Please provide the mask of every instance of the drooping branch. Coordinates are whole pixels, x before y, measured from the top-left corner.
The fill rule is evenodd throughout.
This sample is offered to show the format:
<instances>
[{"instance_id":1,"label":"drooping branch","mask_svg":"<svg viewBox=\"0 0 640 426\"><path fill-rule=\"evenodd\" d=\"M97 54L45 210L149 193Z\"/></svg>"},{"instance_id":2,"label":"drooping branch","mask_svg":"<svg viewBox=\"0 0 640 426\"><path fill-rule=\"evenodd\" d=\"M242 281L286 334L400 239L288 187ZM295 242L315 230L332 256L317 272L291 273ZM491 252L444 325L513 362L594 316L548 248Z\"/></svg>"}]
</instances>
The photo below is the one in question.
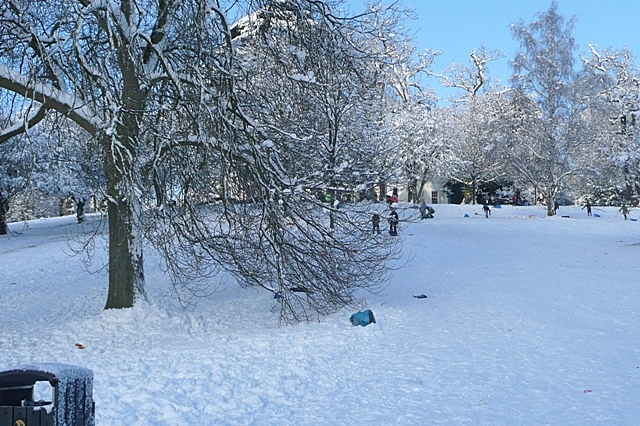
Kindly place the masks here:
<instances>
[{"instance_id":1,"label":"drooping branch","mask_svg":"<svg viewBox=\"0 0 640 426\"><path fill-rule=\"evenodd\" d=\"M22 121L14 124L0 131L0 145L14 137L25 132L36 125L40 122L46 117L47 109L44 105L41 105L36 113Z\"/></svg>"},{"instance_id":2,"label":"drooping branch","mask_svg":"<svg viewBox=\"0 0 640 426\"><path fill-rule=\"evenodd\" d=\"M99 120L96 116L97 112L83 105L82 101L75 96L60 90L48 84L34 81L23 75L4 65L0 64L0 87L19 94L28 94L28 97L42 104L45 108L49 108L69 117L69 118L94 137L96 135L101 126Z\"/></svg>"}]
</instances>

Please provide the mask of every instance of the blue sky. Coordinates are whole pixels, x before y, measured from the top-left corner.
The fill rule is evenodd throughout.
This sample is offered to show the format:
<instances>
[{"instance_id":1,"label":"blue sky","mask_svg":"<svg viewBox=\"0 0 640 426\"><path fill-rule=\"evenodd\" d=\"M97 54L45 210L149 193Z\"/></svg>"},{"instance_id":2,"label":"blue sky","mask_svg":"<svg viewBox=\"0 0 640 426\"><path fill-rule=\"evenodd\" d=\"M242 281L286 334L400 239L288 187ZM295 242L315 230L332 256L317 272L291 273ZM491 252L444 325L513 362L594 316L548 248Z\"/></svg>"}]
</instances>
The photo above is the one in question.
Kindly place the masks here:
<instances>
[{"instance_id":1,"label":"blue sky","mask_svg":"<svg viewBox=\"0 0 640 426\"><path fill-rule=\"evenodd\" d=\"M407 6L416 12L418 19L408 21L410 33L414 35L416 43L420 49L428 48L444 52L436 60L434 71L441 71L453 62L468 63L469 52L483 44L490 49L498 49L506 54L505 59L491 63L489 69L491 76L507 83L511 71L508 63L519 49L519 43L512 38L510 26L513 22L519 20L528 25L539 13L548 10L552 0L443 0L399 0L399 3ZM559 11L566 18L576 17L574 32L579 52L588 51L588 43L596 44L601 49L612 47L618 49L628 46L636 56L640 55L640 0L558 0ZM354 11L362 10L367 0L348 0L344 3ZM446 93L437 81L427 82L441 94Z\"/></svg>"}]
</instances>

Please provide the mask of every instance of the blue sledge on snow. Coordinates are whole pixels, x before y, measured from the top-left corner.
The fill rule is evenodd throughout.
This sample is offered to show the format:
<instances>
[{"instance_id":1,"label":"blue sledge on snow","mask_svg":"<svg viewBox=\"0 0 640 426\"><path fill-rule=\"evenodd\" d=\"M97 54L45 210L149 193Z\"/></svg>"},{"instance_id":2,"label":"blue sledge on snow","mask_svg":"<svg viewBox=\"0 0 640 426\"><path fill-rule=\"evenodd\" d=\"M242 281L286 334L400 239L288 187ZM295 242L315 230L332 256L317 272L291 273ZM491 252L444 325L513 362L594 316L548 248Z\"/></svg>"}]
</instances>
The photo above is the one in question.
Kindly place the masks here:
<instances>
[{"instance_id":1,"label":"blue sledge on snow","mask_svg":"<svg viewBox=\"0 0 640 426\"><path fill-rule=\"evenodd\" d=\"M351 325L355 326L359 325L364 327L372 323L376 323L376 321L373 312L369 309L362 311L360 311L351 315L350 319Z\"/></svg>"}]
</instances>

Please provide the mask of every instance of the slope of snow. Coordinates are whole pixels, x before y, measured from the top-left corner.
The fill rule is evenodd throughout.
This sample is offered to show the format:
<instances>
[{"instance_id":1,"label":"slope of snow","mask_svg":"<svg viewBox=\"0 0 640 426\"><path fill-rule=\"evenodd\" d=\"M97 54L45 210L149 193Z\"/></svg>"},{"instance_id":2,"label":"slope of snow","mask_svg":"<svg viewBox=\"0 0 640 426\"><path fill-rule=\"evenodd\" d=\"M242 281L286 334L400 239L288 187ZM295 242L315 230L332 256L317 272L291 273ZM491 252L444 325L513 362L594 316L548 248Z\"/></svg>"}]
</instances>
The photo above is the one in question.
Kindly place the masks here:
<instances>
[{"instance_id":1,"label":"slope of snow","mask_svg":"<svg viewBox=\"0 0 640 426\"><path fill-rule=\"evenodd\" d=\"M544 207L501 207L485 220L479 206L436 205L436 219L400 226L406 257L383 293L365 296L378 322L366 327L352 327L348 319L354 310L345 310L320 322L279 328L276 316L269 311L273 301L267 293L239 287L220 277L218 293L183 310L172 296L168 279L161 274L157 259L148 254L146 269L150 301L127 310L103 311L107 287L104 249L98 246L88 273L80 257L68 257L77 246L73 237L98 225L95 218L80 226L70 217L11 224L12 235L0 237L0 371L24 364L47 362L72 364L93 369L97 425L200 425L321 425L354 424L398 425L477 424L508 425L631 425L640 417L640 288L637 261L640 255L640 221L624 221L616 208L593 208L600 217L589 217L578 207L561 207L560 216L546 218Z\"/></svg>"}]
</instances>

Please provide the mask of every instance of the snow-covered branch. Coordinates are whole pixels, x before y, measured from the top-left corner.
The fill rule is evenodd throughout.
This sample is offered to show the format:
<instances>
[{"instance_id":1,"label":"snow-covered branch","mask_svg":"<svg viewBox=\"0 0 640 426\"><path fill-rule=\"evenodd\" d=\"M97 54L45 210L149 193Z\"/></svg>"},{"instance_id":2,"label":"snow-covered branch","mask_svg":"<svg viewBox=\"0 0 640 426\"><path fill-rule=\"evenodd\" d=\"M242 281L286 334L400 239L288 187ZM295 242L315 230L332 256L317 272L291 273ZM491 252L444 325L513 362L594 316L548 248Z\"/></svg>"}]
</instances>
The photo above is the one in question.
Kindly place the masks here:
<instances>
[{"instance_id":1,"label":"snow-covered branch","mask_svg":"<svg viewBox=\"0 0 640 426\"><path fill-rule=\"evenodd\" d=\"M0 63L0 87L17 93L26 94L28 93L31 98L45 106L67 116L92 135L95 135L101 127L101 121L98 113L82 103L82 100L71 94L62 91L46 83L35 81L28 77L23 75Z\"/></svg>"}]
</instances>

